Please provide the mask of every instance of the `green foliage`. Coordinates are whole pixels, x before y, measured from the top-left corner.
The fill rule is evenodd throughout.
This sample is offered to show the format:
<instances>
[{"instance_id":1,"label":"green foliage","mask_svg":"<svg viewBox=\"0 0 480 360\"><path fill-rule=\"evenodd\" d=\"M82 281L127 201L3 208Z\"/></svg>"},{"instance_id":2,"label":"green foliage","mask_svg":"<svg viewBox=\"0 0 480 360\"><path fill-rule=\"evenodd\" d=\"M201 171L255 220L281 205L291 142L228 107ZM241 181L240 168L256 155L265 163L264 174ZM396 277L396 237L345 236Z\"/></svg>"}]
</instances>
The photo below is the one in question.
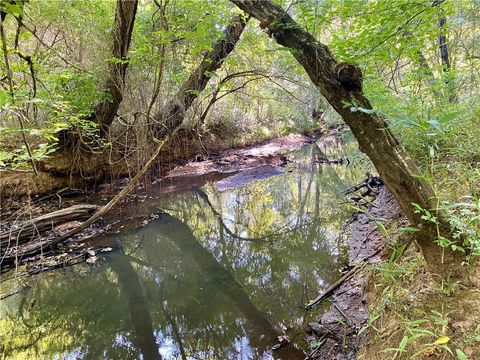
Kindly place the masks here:
<instances>
[{"instance_id":1,"label":"green foliage","mask_svg":"<svg viewBox=\"0 0 480 360\"><path fill-rule=\"evenodd\" d=\"M462 251L468 251L469 256L480 256L480 199L472 197L467 197L461 202L445 202L442 208L448 213L448 219L453 231L452 235L453 239L462 241L461 246Z\"/></svg>"}]
</instances>

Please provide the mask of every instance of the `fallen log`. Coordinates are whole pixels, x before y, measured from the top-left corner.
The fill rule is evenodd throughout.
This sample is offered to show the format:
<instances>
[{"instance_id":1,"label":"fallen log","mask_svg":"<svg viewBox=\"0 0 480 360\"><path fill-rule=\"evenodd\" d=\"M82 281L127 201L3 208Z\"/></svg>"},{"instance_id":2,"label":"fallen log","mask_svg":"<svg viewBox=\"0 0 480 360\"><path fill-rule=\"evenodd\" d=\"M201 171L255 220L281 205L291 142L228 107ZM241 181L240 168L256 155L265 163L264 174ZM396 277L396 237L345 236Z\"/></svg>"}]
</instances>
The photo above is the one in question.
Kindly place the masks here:
<instances>
[{"instance_id":1,"label":"fallen log","mask_svg":"<svg viewBox=\"0 0 480 360\"><path fill-rule=\"evenodd\" d=\"M76 205L39 216L35 218L24 221L18 224L13 225L10 229L0 233L0 249L5 250L12 246L17 246L28 242L33 238L45 232L50 230L59 225L75 220L81 220L88 219L99 207L95 205Z\"/></svg>"},{"instance_id":2,"label":"fallen log","mask_svg":"<svg viewBox=\"0 0 480 360\"><path fill-rule=\"evenodd\" d=\"M112 198L107 204L100 208L91 216L79 226L51 240L48 239L35 242L16 250L13 254L4 255L0 260L1 267L7 267L13 264L19 264L23 258L30 257L42 252L47 247L52 248L58 245L74 235L79 233L95 223L106 214L118 203L123 200L125 196L131 192L139 182L156 159L165 145L173 137L180 127L178 126L171 134L167 134L163 140L164 141L155 140L158 144L158 146L153 154L145 164L121 191Z\"/></svg>"}]
</instances>

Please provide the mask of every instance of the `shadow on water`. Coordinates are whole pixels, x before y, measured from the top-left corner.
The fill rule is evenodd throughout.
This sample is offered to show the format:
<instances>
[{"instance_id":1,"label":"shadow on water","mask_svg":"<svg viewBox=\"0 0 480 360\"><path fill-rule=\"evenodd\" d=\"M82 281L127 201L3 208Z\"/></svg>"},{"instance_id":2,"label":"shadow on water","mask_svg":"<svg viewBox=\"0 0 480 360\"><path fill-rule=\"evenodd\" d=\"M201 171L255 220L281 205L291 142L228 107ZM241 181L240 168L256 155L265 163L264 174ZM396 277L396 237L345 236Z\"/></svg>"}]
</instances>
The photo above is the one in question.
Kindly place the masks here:
<instances>
[{"instance_id":1,"label":"shadow on water","mask_svg":"<svg viewBox=\"0 0 480 360\"><path fill-rule=\"evenodd\" d=\"M171 241L179 250L184 258L198 269L203 283L209 290L208 296L213 297L219 296L235 305L245 320L245 328L251 347L260 353L269 352L271 347L277 343L280 333L274 329L272 325L265 315L256 308L240 284L233 278L232 274L219 263L195 238L188 226L170 215L164 213L146 227L141 235L156 239L156 241ZM119 276L119 281L129 301L131 318L135 326L135 338L140 340L138 348L145 349L145 359L152 350L150 337L147 330L152 328L148 311L142 298L138 278L132 268L130 262L136 263L154 271L161 271L161 266L138 260L133 256L126 256L120 251L112 256L110 263L112 267ZM282 359L303 359L304 355L302 351L294 347L290 342L276 351L276 356ZM182 344L178 349L183 358L185 353L179 332L177 327L176 336L177 344ZM162 302L163 312L166 304ZM170 315L170 324L174 322ZM157 357L149 357L153 360Z\"/></svg>"},{"instance_id":2,"label":"shadow on water","mask_svg":"<svg viewBox=\"0 0 480 360\"><path fill-rule=\"evenodd\" d=\"M38 275L28 281L29 288L0 302L0 349L5 359L63 358L72 359L304 359L303 352L293 344L304 346L302 332L291 332L319 313L305 314L303 305L336 280L343 265L342 249L337 239L342 225L352 210L342 205L338 194L363 176L362 164L353 161L351 166L328 166L317 163L318 149L307 147L291 156L292 160L283 173L239 187L221 191L213 181L202 185L194 180L192 190L173 195L151 192L144 202L126 205L118 214L153 218L142 227L128 230L101 240L103 244L112 248L111 252L104 253L94 265L82 265ZM332 144L321 150L321 156L338 157L349 156L350 145ZM282 328L287 330L291 342L284 342L277 350Z\"/></svg>"}]
</instances>

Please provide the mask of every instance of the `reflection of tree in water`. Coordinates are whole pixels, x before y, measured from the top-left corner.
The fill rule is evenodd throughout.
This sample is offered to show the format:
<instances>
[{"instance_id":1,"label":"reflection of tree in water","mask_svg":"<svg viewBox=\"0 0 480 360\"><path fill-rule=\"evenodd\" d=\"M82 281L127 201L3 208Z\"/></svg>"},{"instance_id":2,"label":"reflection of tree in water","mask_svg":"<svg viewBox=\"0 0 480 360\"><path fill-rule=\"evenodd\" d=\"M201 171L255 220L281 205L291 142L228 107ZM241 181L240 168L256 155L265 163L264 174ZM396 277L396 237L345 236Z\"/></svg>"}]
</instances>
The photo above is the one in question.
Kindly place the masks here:
<instances>
[{"instance_id":1,"label":"reflection of tree in water","mask_svg":"<svg viewBox=\"0 0 480 360\"><path fill-rule=\"evenodd\" d=\"M188 194L182 195L182 200L168 205L168 211L188 223L197 238L222 264L234 269L235 278L243 284L256 303L263 305L268 309L273 302L278 308L274 312L276 321L287 319L305 299L300 298L305 286L310 289L310 297L318 290L318 283L325 284L332 282L336 277L338 247L335 237L350 210L338 211L339 198L335 195L346 187L338 181L338 167L322 167L317 164L313 165L309 160L298 164L306 171L300 172L300 180L307 185L299 189L298 172L273 178L225 193L220 193L210 186L203 191L195 191L197 198ZM268 211L272 214L273 220L265 221ZM318 177L321 168L323 172Z\"/></svg>"},{"instance_id":2,"label":"reflection of tree in water","mask_svg":"<svg viewBox=\"0 0 480 360\"><path fill-rule=\"evenodd\" d=\"M129 259L124 254L123 249L120 245L117 249L117 253L110 263L111 268L117 276L119 284L125 297L127 300L130 317L131 322L133 326L132 342L142 355L145 360L159 360L161 359L153 332L152 321L149 308L145 301L142 287L138 275L132 266Z\"/></svg>"},{"instance_id":3,"label":"reflection of tree in water","mask_svg":"<svg viewBox=\"0 0 480 360\"><path fill-rule=\"evenodd\" d=\"M25 349L30 358L72 352L83 358L138 358L141 353L144 358L158 359L159 350L164 359L192 357L210 359L223 359L241 356L258 358L277 342L273 324L301 315L298 307L319 291L319 284L326 286L336 280L338 264L336 234L350 210L339 210L337 194L353 182L354 175L342 166L330 167L313 164L309 156L302 156L292 165L294 172L226 192L220 192L210 185L200 190L167 199L160 206L172 215L164 214L144 228L123 235L104 265L98 264L94 268L76 267L52 276L45 274L38 278L41 284L34 294L26 291L12 300L12 309L18 309L21 297L27 305L33 296L37 298L38 306L21 321L18 316L0 319L0 350L7 356L14 358ZM291 359L302 355L291 346L281 349L284 358Z\"/></svg>"},{"instance_id":4,"label":"reflection of tree in water","mask_svg":"<svg viewBox=\"0 0 480 360\"><path fill-rule=\"evenodd\" d=\"M200 271L204 286L214 293L207 294L204 300L210 307L210 312L216 313L222 306L218 307L211 303L213 297L220 295L222 303L226 301L227 315L242 316L237 319L233 319L229 322L211 323L208 327L219 326L218 330L228 328L230 324L241 323L251 345L260 353L265 351L277 342L277 333L267 318L253 304L241 286L234 278L230 272L218 263L216 259L196 240L188 227L177 219L167 214L162 214L160 219L149 225L159 239L167 239L175 243L185 259L193 262ZM290 344L279 349L280 357L288 359L303 359L304 354ZM228 313L233 303L240 312ZM184 314L189 314L188 309ZM235 330L234 334L239 334ZM194 331L199 332L198 328ZM222 346L231 344L226 343ZM224 317L225 313L220 316Z\"/></svg>"},{"instance_id":5,"label":"reflection of tree in water","mask_svg":"<svg viewBox=\"0 0 480 360\"><path fill-rule=\"evenodd\" d=\"M138 358L141 353L144 359L160 359L156 343L164 354L186 358L187 354L203 358L228 358L237 351L231 346L239 342L242 333L250 342L251 352L258 355L275 344L277 334L265 316L257 310L239 284L196 240L187 226L166 214L133 236L144 240L135 252L141 254L145 251L150 255L141 260L132 255L126 255L121 248L115 248L107 262L113 273L102 267L102 271L68 277L56 276L55 284L43 288L38 307L28 320L28 328L43 331L49 340L42 343L50 354L78 349L87 358ZM181 261L190 263L188 274L172 272L168 263L148 251L151 244L159 245L155 250L180 251L182 255ZM288 354L288 359L303 358L303 353L289 345L279 351ZM77 278L84 285L77 295L73 290ZM7 335L12 337L25 336L24 332L18 330L18 323L16 330ZM12 347L12 354L18 354L20 347ZM55 338L59 339L60 348L53 346ZM45 351L38 350L37 357L45 356ZM28 342L25 347L32 347Z\"/></svg>"},{"instance_id":6,"label":"reflection of tree in water","mask_svg":"<svg viewBox=\"0 0 480 360\"><path fill-rule=\"evenodd\" d=\"M134 349L121 341L131 330L129 323L124 321L124 314L128 314L128 308L122 294L107 268L100 266L94 272L82 266L78 266L63 272L39 275L34 281L38 285L36 291L25 291L3 302L0 318L0 350L5 358L18 359L52 358L56 354L81 350L84 358L93 359L102 357L111 358L135 358L136 354ZM30 312L26 308L19 314L19 304L26 298L28 303L35 297L37 305Z\"/></svg>"}]
</instances>

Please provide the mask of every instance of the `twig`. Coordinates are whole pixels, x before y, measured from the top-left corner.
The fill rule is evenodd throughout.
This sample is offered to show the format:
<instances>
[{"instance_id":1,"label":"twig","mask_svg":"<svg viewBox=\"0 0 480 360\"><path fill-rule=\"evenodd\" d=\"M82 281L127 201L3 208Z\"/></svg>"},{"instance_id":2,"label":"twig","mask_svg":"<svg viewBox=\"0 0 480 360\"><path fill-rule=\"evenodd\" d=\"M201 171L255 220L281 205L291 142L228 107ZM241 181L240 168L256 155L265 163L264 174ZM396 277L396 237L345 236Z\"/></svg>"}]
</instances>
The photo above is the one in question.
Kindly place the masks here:
<instances>
[{"instance_id":1,"label":"twig","mask_svg":"<svg viewBox=\"0 0 480 360\"><path fill-rule=\"evenodd\" d=\"M340 309L336 303L333 303L334 308L344 317L348 325L348 320L349 320L346 314Z\"/></svg>"},{"instance_id":2,"label":"twig","mask_svg":"<svg viewBox=\"0 0 480 360\"><path fill-rule=\"evenodd\" d=\"M323 300L331 295L334 291L336 289L359 271L367 264L367 260L371 258L379 253L383 250L383 247L376 250L373 254L369 255L364 258L348 272L344 275L336 282L329 287L321 294L316 298L310 301L305 307L306 309L310 309L321 302Z\"/></svg>"},{"instance_id":3,"label":"twig","mask_svg":"<svg viewBox=\"0 0 480 360\"><path fill-rule=\"evenodd\" d=\"M325 291L316 298L310 301L305 307L308 309L310 309L321 302L323 300L331 295L336 288L337 288L362 268L364 267L366 263L365 262L361 262L355 266L337 281L326 289Z\"/></svg>"}]
</instances>

